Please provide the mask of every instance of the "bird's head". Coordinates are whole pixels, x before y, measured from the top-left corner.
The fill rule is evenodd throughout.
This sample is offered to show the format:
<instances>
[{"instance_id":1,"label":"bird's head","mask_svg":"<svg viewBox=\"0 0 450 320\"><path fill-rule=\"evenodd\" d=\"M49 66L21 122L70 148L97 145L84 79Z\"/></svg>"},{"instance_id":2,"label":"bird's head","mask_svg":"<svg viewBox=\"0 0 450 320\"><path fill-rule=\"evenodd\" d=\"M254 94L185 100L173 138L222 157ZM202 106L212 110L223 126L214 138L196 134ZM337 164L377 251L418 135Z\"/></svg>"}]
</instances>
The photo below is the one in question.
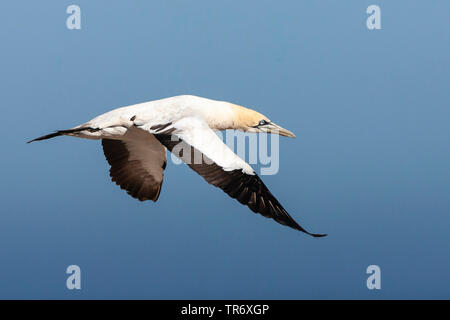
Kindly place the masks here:
<instances>
[{"instance_id":1,"label":"bird's head","mask_svg":"<svg viewBox=\"0 0 450 320\"><path fill-rule=\"evenodd\" d=\"M232 105L233 119L234 129L241 130L247 132L254 132L258 133L262 132L274 134L277 134L288 137L295 137L295 134L288 130L274 123L267 117L260 113L250 109L240 106L236 105Z\"/></svg>"}]
</instances>

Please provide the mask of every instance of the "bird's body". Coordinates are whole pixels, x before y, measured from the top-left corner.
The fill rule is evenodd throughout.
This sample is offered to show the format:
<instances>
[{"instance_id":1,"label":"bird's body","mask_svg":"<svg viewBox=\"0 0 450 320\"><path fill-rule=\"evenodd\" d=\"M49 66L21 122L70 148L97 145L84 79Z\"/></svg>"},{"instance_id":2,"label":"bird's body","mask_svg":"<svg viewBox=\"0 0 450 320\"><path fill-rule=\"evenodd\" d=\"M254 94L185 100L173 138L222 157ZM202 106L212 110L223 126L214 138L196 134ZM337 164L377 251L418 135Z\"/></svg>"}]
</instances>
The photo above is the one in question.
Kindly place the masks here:
<instances>
[{"instance_id":1,"label":"bird's body","mask_svg":"<svg viewBox=\"0 0 450 320\"><path fill-rule=\"evenodd\" d=\"M263 115L255 111L231 103L187 95L183 95L114 109L72 129L59 131L30 141L44 140L61 135L66 135L92 139L101 139L105 156L111 166L110 173L112 180L134 197L140 200L157 200L161 190L166 162L166 149L175 154L208 182L220 188L256 213L260 213L264 216L273 218L278 222L309 234L309 233L297 224L270 192L251 167L224 144L213 131L231 129L253 132L270 132L294 138L293 133L276 125ZM311 234L318 237L323 235Z\"/></svg>"}]
</instances>

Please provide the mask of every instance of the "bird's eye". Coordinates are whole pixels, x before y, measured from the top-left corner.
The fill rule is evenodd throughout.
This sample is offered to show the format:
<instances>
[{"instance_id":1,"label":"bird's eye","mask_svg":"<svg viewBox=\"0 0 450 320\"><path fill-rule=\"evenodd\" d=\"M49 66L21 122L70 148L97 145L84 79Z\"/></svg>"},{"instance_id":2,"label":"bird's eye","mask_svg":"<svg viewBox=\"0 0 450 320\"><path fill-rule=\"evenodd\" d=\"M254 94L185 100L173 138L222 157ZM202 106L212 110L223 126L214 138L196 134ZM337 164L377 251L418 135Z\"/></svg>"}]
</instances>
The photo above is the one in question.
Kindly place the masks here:
<instances>
[{"instance_id":1,"label":"bird's eye","mask_svg":"<svg viewBox=\"0 0 450 320\"><path fill-rule=\"evenodd\" d=\"M268 124L267 121L263 119L263 121L262 119L259 123L259 125L262 125L260 126Z\"/></svg>"}]
</instances>

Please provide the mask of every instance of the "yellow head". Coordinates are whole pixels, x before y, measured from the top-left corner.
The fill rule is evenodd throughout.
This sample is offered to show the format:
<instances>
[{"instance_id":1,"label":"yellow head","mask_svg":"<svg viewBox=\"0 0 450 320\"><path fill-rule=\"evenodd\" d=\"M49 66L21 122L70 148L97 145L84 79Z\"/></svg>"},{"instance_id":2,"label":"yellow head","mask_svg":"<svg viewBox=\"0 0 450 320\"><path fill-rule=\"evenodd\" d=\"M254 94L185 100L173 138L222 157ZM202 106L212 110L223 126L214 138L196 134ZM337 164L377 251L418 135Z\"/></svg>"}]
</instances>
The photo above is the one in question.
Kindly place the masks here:
<instances>
[{"instance_id":1,"label":"yellow head","mask_svg":"<svg viewBox=\"0 0 450 320\"><path fill-rule=\"evenodd\" d=\"M264 132L268 133L277 134L288 137L295 137L294 133L275 124L276 123L271 122L269 118L256 111L237 105L232 104L231 106L233 114L233 128L239 130L247 132Z\"/></svg>"}]
</instances>

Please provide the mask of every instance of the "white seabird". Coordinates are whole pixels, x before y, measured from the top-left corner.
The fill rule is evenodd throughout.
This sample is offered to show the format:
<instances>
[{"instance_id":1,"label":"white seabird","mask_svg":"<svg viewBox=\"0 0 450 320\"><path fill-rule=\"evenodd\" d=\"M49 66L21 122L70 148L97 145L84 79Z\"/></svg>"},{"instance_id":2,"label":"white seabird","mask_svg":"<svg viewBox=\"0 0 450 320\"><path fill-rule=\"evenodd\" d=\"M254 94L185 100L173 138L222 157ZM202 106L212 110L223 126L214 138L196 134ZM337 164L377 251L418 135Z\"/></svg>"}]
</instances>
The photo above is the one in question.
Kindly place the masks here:
<instances>
[{"instance_id":1,"label":"white seabird","mask_svg":"<svg viewBox=\"0 0 450 320\"><path fill-rule=\"evenodd\" d=\"M252 168L223 143L213 130L235 129L250 132L265 132L290 137L296 137L293 133L273 123L265 116L253 110L227 102L219 101L188 95L182 95L119 108L103 114L83 124L68 130L62 130L34 139L28 142L43 140L63 135L92 139L101 139L105 156L110 166L110 175L113 181L133 197L141 201L150 200L157 201L161 190L166 162L166 149L172 152L209 183L220 188L229 195L248 207L254 212L273 219L279 223L319 238L326 234L312 234L305 230L292 218L268 189Z\"/></svg>"}]
</instances>

